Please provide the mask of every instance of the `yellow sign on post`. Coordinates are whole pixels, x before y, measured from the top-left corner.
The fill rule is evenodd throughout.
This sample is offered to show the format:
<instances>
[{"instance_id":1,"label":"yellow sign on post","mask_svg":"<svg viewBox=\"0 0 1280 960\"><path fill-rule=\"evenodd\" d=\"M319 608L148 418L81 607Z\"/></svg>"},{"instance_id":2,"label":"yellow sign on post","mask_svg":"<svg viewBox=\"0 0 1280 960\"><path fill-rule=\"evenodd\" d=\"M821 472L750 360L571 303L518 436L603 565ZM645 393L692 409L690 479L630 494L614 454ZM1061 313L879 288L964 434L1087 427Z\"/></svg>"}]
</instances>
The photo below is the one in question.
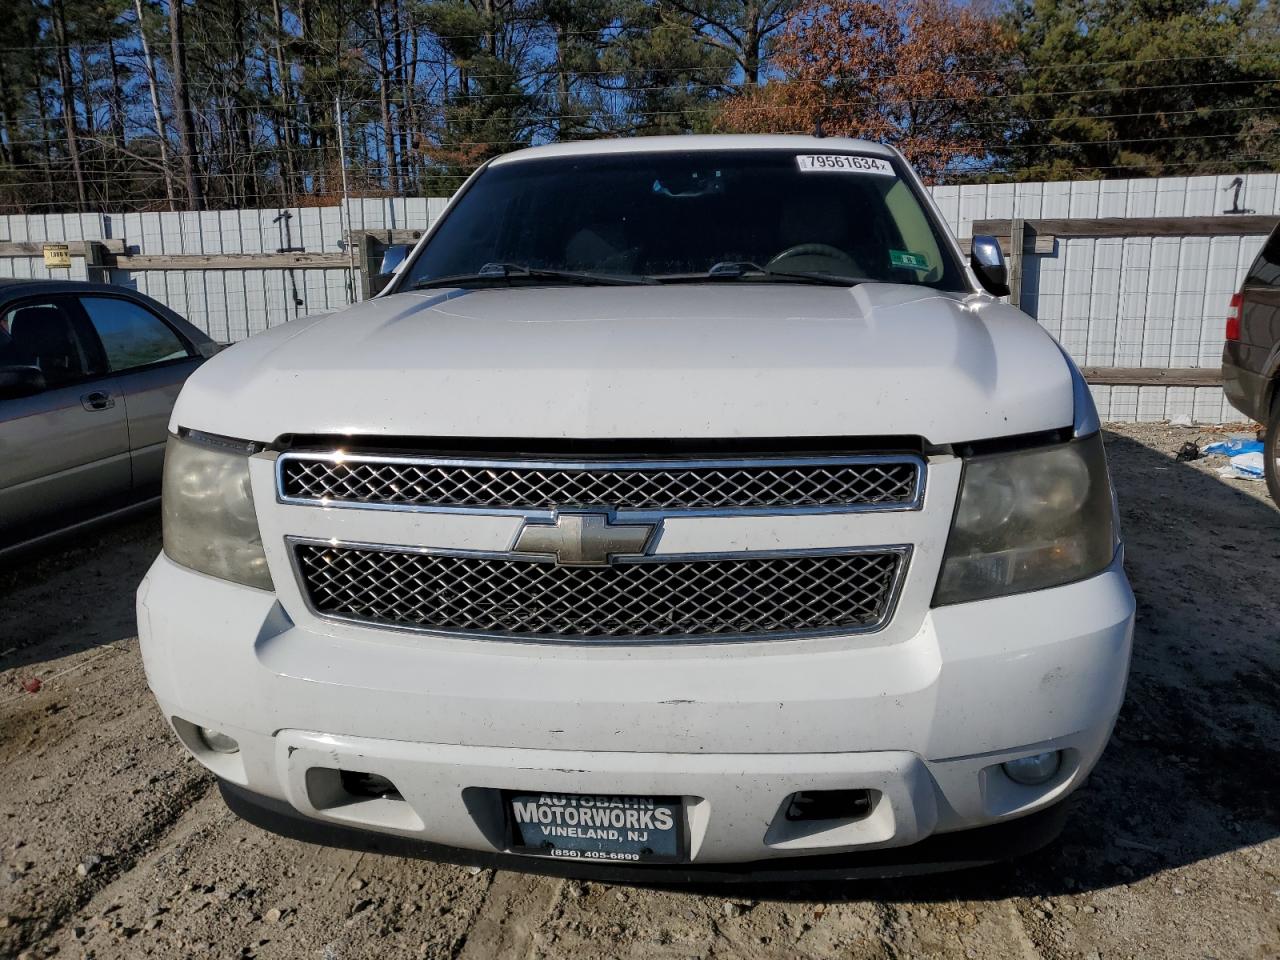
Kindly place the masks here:
<instances>
[{"instance_id":1,"label":"yellow sign on post","mask_svg":"<svg viewBox=\"0 0 1280 960\"><path fill-rule=\"evenodd\" d=\"M44 265L49 268L71 268L71 260L69 246L63 243L46 243L43 247Z\"/></svg>"}]
</instances>

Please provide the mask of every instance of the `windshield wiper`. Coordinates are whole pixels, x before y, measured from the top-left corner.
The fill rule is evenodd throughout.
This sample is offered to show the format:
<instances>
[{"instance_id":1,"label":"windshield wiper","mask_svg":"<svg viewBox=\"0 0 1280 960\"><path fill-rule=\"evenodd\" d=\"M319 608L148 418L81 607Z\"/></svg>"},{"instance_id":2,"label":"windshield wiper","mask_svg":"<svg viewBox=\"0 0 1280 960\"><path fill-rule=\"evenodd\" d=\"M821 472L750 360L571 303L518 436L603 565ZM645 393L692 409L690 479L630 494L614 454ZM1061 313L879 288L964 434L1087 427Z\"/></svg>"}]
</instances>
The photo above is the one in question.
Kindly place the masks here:
<instances>
[{"instance_id":1,"label":"windshield wiper","mask_svg":"<svg viewBox=\"0 0 1280 960\"><path fill-rule=\"evenodd\" d=\"M774 280L821 285L848 287L870 281L865 278L847 277L824 273L779 271L766 268L749 261L723 261L715 264L705 273L664 275L649 278L661 283L689 283L726 280L755 279Z\"/></svg>"},{"instance_id":2,"label":"windshield wiper","mask_svg":"<svg viewBox=\"0 0 1280 960\"><path fill-rule=\"evenodd\" d=\"M475 283L503 283L531 281L537 282L548 281L580 285L631 285L650 284L657 281L646 278L535 268L517 264L488 262L475 273L425 279L413 283L413 289L420 289L462 286Z\"/></svg>"}]
</instances>

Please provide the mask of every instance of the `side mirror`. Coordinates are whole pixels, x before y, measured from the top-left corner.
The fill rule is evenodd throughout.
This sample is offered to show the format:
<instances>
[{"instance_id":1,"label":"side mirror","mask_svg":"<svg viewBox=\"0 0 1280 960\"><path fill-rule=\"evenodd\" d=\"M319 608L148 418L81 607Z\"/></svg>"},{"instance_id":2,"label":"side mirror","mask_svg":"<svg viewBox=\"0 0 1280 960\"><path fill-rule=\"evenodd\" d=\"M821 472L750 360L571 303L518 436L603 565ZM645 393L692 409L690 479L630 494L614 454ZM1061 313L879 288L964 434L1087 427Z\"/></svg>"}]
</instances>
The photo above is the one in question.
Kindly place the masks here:
<instances>
[{"instance_id":1,"label":"side mirror","mask_svg":"<svg viewBox=\"0 0 1280 960\"><path fill-rule=\"evenodd\" d=\"M26 365L14 365L12 366L0 366L0 399L15 399L44 392L47 386L44 375L38 367Z\"/></svg>"},{"instance_id":2,"label":"side mirror","mask_svg":"<svg viewBox=\"0 0 1280 960\"><path fill-rule=\"evenodd\" d=\"M389 283L396 268L400 266L407 258L411 250L410 245L396 244L386 247L377 274L370 278L370 293L375 294L379 292Z\"/></svg>"},{"instance_id":3,"label":"side mirror","mask_svg":"<svg viewBox=\"0 0 1280 960\"><path fill-rule=\"evenodd\" d=\"M970 263L981 285L994 296L1001 297L1010 295L1010 289L1008 285L1008 268L998 240L994 236L980 235L972 238Z\"/></svg>"}]
</instances>

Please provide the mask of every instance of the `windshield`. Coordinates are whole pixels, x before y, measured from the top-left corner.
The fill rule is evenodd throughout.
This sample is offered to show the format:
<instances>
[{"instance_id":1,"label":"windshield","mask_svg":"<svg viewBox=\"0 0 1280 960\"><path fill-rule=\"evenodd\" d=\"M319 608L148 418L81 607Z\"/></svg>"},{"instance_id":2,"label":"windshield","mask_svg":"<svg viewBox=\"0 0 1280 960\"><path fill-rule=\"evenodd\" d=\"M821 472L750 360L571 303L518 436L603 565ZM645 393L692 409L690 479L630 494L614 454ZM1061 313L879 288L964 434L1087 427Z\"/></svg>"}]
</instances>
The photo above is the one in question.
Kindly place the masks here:
<instances>
[{"instance_id":1,"label":"windshield","mask_svg":"<svg viewBox=\"0 0 1280 960\"><path fill-rule=\"evenodd\" d=\"M452 277L475 277L474 282L557 282L547 271L577 274L572 282L583 283L583 275L652 282L722 281L797 282L815 278L921 284L948 290L966 290L961 269L895 160L852 153L822 154L777 149L638 153L550 158L493 165L481 174L458 201L408 269L399 290Z\"/></svg>"}]
</instances>

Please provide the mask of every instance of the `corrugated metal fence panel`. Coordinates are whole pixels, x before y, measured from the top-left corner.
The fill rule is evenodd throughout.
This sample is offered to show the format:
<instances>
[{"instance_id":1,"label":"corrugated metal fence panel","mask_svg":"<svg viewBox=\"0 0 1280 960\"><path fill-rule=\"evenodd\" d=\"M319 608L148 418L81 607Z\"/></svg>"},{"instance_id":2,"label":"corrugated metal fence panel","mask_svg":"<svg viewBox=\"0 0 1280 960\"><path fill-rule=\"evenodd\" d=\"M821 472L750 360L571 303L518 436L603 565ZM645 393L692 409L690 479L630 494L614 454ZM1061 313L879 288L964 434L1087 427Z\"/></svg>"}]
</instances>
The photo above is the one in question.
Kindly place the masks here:
<instances>
[{"instance_id":1,"label":"corrugated metal fence panel","mask_svg":"<svg viewBox=\"0 0 1280 960\"><path fill-rule=\"evenodd\" d=\"M343 270L259 269L155 270L111 270L111 282L133 287L171 306L216 339L234 341L296 317L338 309L348 304L348 271ZM130 213L113 218L122 226L117 236L137 255L201 255L274 253L287 247L313 252L340 252L345 249L340 209L335 206L193 212Z\"/></svg>"},{"instance_id":2,"label":"corrugated metal fence panel","mask_svg":"<svg viewBox=\"0 0 1280 960\"><path fill-rule=\"evenodd\" d=\"M34 278L43 279L60 279L83 280L88 278L83 258L72 258L72 265L69 269L65 268L50 269L44 265L43 256L38 257L0 257L0 277L28 279Z\"/></svg>"},{"instance_id":3,"label":"corrugated metal fence panel","mask_svg":"<svg viewBox=\"0 0 1280 960\"><path fill-rule=\"evenodd\" d=\"M346 229L426 229L439 215L447 201L440 198L376 198L352 200L347 211L337 206L195 212L156 212L110 215L112 232L98 234L123 239L133 254L158 256L274 253L287 247L312 252L344 253ZM169 305L216 338L234 341L293 318L343 308L353 297L350 273L344 269L211 269L203 270L112 270L111 282L131 286ZM16 270L43 268L39 257L29 267L24 260L10 260ZM73 270L72 278L84 278L83 269ZM11 239L35 239L28 234ZM0 272L7 261L0 259Z\"/></svg>"},{"instance_id":4,"label":"corrugated metal fence panel","mask_svg":"<svg viewBox=\"0 0 1280 960\"><path fill-rule=\"evenodd\" d=\"M1254 237L1170 237L1074 238L1058 240L1052 253L1024 256L1021 307L1053 334L1079 363L1092 366L1215 367L1221 359L1226 306L1266 238ZM1152 179L939 187L932 192L944 216L960 238L971 237L974 220L1217 215L1231 210L1234 199L1233 175ZM1237 422L1243 420L1217 388L1097 388L1094 392L1104 418L1158 420L1186 413L1202 421ZM1280 214L1280 174L1245 174L1238 200L1241 209L1260 214Z\"/></svg>"},{"instance_id":5,"label":"corrugated metal fence panel","mask_svg":"<svg viewBox=\"0 0 1280 960\"><path fill-rule=\"evenodd\" d=\"M103 239L107 235L105 222L108 218L101 214L79 213L40 215L17 214L0 216L0 242L60 242ZM45 267L42 256L29 257L0 257L0 277L87 280L83 258L72 258L71 269L50 269Z\"/></svg>"},{"instance_id":6,"label":"corrugated metal fence panel","mask_svg":"<svg viewBox=\"0 0 1280 960\"><path fill-rule=\"evenodd\" d=\"M0 241L52 241L57 242L92 239L102 239L106 237L106 215L89 213L66 213L42 215L18 214L0 216Z\"/></svg>"}]
</instances>

